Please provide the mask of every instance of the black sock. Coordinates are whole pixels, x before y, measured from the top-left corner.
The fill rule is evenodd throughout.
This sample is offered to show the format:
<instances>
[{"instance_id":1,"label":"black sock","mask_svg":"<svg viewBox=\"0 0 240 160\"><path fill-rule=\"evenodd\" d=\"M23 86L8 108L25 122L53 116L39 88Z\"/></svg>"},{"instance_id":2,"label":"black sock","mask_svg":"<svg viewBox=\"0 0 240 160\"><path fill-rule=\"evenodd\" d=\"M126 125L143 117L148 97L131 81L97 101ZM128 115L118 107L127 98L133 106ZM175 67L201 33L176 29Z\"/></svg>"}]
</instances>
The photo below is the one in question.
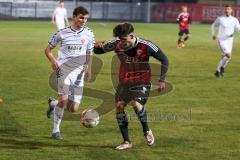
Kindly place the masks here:
<instances>
[{"instance_id":1,"label":"black sock","mask_svg":"<svg viewBox=\"0 0 240 160\"><path fill-rule=\"evenodd\" d=\"M184 38L184 41L186 41L190 38L188 36Z\"/></svg>"},{"instance_id":2,"label":"black sock","mask_svg":"<svg viewBox=\"0 0 240 160\"><path fill-rule=\"evenodd\" d=\"M128 134L128 122L127 115L124 111L122 112L118 112L116 113L116 117L121 133L124 140L125 141L131 142L130 141Z\"/></svg>"},{"instance_id":3,"label":"black sock","mask_svg":"<svg viewBox=\"0 0 240 160\"><path fill-rule=\"evenodd\" d=\"M178 41L178 46L181 42L182 44L181 38L179 38Z\"/></svg>"},{"instance_id":4,"label":"black sock","mask_svg":"<svg viewBox=\"0 0 240 160\"><path fill-rule=\"evenodd\" d=\"M150 130L149 129L147 121L147 113L144 107L143 107L141 111L136 112L137 115L142 125L143 131L145 135L146 131Z\"/></svg>"}]
</instances>

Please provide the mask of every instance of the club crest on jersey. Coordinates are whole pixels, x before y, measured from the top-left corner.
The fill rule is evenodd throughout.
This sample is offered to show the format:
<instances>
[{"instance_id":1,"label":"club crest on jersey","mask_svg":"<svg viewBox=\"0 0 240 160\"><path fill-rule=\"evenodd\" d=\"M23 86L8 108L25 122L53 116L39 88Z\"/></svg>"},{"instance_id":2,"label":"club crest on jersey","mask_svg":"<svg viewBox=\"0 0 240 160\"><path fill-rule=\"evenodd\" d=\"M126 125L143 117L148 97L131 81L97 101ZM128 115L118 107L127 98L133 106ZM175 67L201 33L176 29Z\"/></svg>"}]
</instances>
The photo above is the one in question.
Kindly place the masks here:
<instances>
[{"instance_id":1,"label":"club crest on jersey","mask_svg":"<svg viewBox=\"0 0 240 160\"><path fill-rule=\"evenodd\" d=\"M85 43L85 39L80 39L81 44L84 44Z\"/></svg>"},{"instance_id":2,"label":"club crest on jersey","mask_svg":"<svg viewBox=\"0 0 240 160\"><path fill-rule=\"evenodd\" d=\"M142 50L140 49L137 50L137 54L139 57L142 53Z\"/></svg>"}]
</instances>

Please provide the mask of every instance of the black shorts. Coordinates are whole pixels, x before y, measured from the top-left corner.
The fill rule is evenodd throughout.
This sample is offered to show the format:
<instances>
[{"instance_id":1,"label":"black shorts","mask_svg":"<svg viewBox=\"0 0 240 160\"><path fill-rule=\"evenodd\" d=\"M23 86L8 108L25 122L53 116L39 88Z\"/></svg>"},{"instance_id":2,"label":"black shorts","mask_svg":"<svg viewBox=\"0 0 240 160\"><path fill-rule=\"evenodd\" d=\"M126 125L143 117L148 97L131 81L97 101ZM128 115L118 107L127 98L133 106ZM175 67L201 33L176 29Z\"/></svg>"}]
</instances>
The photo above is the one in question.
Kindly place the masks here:
<instances>
[{"instance_id":1,"label":"black shorts","mask_svg":"<svg viewBox=\"0 0 240 160\"><path fill-rule=\"evenodd\" d=\"M127 104L131 101L133 100L138 102L143 105L147 102L151 88L151 84L133 85L130 86L124 85L119 84L116 91L115 98L115 102L122 101L123 101Z\"/></svg>"},{"instance_id":2,"label":"black shorts","mask_svg":"<svg viewBox=\"0 0 240 160\"><path fill-rule=\"evenodd\" d=\"M185 33L186 35L190 34L189 30L187 29L183 30L180 30L178 34L179 36L183 36Z\"/></svg>"}]
</instances>

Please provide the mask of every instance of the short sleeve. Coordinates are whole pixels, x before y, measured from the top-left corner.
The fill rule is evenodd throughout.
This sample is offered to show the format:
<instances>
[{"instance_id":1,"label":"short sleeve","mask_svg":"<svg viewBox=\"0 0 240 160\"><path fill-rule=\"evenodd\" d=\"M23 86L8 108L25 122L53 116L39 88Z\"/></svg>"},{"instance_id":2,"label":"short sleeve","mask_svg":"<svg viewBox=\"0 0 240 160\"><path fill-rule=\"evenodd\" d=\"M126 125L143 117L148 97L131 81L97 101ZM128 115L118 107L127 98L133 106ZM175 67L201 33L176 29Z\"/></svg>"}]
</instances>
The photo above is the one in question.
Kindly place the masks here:
<instances>
[{"instance_id":1,"label":"short sleeve","mask_svg":"<svg viewBox=\"0 0 240 160\"><path fill-rule=\"evenodd\" d=\"M60 42L62 40L60 32L55 33L51 38L50 38L48 42L52 48L55 48L57 46L58 42Z\"/></svg>"},{"instance_id":2,"label":"short sleeve","mask_svg":"<svg viewBox=\"0 0 240 160\"><path fill-rule=\"evenodd\" d=\"M214 22L212 25L215 27L218 27L220 24L220 18L218 17Z\"/></svg>"},{"instance_id":3,"label":"short sleeve","mask_svg":"<svg viewBox=\"0 0 240 160\"><path fill-rule=\"evenodd\" d=\"M93 32L91 30L89 37L89 41L87 46L87 50L88 52L92 52L94 48L95 42L95 37Z\"/></svg>"}]
</instances>

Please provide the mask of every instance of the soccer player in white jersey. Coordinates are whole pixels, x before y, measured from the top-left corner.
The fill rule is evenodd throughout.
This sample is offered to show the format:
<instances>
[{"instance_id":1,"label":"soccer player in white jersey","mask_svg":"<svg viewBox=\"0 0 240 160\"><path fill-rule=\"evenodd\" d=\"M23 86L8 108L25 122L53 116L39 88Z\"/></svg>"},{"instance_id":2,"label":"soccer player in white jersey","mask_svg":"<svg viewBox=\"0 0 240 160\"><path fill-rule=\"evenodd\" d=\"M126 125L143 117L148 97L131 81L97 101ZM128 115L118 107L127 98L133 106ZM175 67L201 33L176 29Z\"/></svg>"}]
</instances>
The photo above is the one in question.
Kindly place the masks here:
<instances>
[{"instance_id":1,"label":"soccer player in white jersey","mask_svg":"<svg viewBox=\"0 0 240 160\"><path fill-rule=\"evenodd\" d=\"M53 14L52 17L52 23L55 24L56 24L58 30L62 29L69 25L68 19L67 16L67 11L64 7L64 3L65 2L61 1L59 2L59 6L55 9Z\"/></svg>"},{"instance_id":2,"label":"soccer player in white jersey","mask_svg":"<svg viewBox=\"0 0 240 160\"><path fill-rule=\"evenodd\" d=\"M217 28L219 28L217 39L218 39L218 44L222 54L222 57L217 67L215 74L216 78L217 76L218 78L223 76L224 70L231 57L233 42L234 31L240 31L240 25L238 19L232 16L232 10L231 6L227 5L225 5L224 8L224 15L221 16L217 18L214 22L211 27L212 33L212 39L214 40L216 39L215 30Z\"/></svg>"},{"instance_id":3,"label":"soccer player in white jersey","mask_svg":"<svg viewBox=\"0 0 240 160\"><path fill-rule=\"evenodd\" d=\"M81 101L84 82L84 80L89 81L91 77L92 54L95 42L94 35L92 31L89 28L85 27L89 14L87 10L83 7L79 6L80 7L75 8L73 12L72 25L64 29L60 30L56 33L50 38L49 43L45 50L45 53L51 64L53 70L56 72L57 76L58 96L59 94L58 100L51 98L48 101L49 105L49 109L46 116L50 117L53 111L54 117L54 125L52 133L52 138L57 140L62 139L59 128L64 111L64 108L68 109L71 112L77 112L78 108ZM58 59L56 60L52 53L52 49L56 47L57 43L61 45L58 51Z\"/></svg>"}]
</instances>

